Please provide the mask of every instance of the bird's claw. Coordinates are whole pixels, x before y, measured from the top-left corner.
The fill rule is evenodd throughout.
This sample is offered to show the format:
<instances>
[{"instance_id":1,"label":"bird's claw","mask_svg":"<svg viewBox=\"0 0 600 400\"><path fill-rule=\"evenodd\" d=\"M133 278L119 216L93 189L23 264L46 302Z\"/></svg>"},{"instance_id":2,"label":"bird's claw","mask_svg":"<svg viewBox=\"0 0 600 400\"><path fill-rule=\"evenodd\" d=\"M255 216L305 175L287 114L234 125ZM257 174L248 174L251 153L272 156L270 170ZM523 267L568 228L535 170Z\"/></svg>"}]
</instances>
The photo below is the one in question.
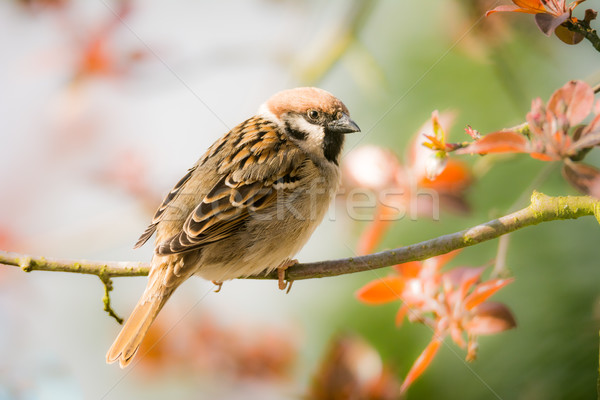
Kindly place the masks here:
<instances>
[{"instance_id":1,"label":"bird's claw","mask_svg":"<svg viewBox=\"0 0 600 400\"><path fill-rule=\"evenodd\" d=\"M294 280L286 280L285 273L288 268L298 264L298 260L294 259L292 260L287 260L280 265L277 269L278 277L278 286L280 290L286 290L286 294L290 292Z\"/></svg>"},{"instance_id":2,"label":"bird's claw","mask_svg":"<svg viewBox=\"0 0 600 400\"><path fill-rule=\"evenodd\" d=\"M215 293L219 293L221 291L223 284L223 282L221 281L212 281L213 284L217 286L217 287L214 292Z\"/></svg>"}]
</instances>

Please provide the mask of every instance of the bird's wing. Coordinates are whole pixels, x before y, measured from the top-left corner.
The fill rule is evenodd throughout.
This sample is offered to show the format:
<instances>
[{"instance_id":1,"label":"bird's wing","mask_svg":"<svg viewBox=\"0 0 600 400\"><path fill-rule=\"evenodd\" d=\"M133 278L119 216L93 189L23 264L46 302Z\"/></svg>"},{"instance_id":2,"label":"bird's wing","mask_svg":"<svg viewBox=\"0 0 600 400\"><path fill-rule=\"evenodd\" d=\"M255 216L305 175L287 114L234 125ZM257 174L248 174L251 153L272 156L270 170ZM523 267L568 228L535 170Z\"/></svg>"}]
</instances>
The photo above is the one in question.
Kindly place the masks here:
<instances>
[{"instance_id":1,"label":"bird's wing","mask_svg":"<svg viewBox=\"0 0 600 400\"><path fill-rule=\"evenodd\" d=\"M156 254L165 255L186 252L228 238L245 224L252 212L259 211L276 201L278 190L291 190L301 178L305 163L309 162L303 152L295 145L282 136L278 127L272 124L261 124L262 119L256 118L247 121L231 132L226 144L222 146L223 153L228 155L221 158L217 166L217 173L221 178L188 216L181 231L170 238L157 245Z\"/></svg>"},{"instance_id":2,"label":"bird's wing","mask_svg":"<svg viewBox=\"0 0 600 400\"><path fill-rule=\"evenodd\" d=\"M168 194L164 199L160 206L156 212L151 223L148 227L140 237L134 246L134 249L139 247L146 243L149 238L153 235L157 228L157 223L161 220L165 210L169 207L171 203L180 193L185 184L189 180L196 169L198 165L197 164L190 168L184 177L180 179L180 180Z\"/></svg>"},{"instance_id":3,"label":"bird's wing","mask_svg":"<svg viewBox=\"0 0 600 400\"><path fill-rule=\"evenodd\" d=\"M215 165L220 165L218 173L222 174L231 161L223 164L227 154L231 153L232 149L239 140L243 144L252 138L252 135L259 137L263 130L272 130L276 127L271 122L259 117L252 117L234 128L211 146L195 165L188 170L187 172L166 196L154 215L151 223L140 237L134 246L134 249L140 247L148 241L156 231L158 224L164 217L168 208L174 206L175 201L179 195L183 192L186 185L194 173L207 173L201 170L205 164L209 164L208 160L216 161ZM265 142L269 142L270 135ZM246 140L242 141L245 136Z\"/></svg>"}]
</instances>

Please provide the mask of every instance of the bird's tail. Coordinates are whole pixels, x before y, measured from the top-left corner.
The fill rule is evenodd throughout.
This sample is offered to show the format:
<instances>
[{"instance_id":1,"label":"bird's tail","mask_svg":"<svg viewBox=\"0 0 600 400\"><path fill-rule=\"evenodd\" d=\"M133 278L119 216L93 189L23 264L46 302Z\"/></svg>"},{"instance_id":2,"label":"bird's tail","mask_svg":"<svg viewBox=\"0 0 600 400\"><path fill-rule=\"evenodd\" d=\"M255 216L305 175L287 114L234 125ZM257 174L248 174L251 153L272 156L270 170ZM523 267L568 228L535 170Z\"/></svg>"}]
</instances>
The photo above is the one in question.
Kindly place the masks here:
<instances>
[{"instance_id":1,"label":"bird's tail","mask_svg":"<svg viewBox=\"0 0 600 400\"><path fill-rule=\"evenodd\" d=\"M173 288L161 287L157 292L157 287L149 282L148 286L128 319L109 350L106 357L107 363L112 363L118 360L121 368L125 368L131 361L135 355L141 343L152 323L170 296L173 292Z\"/></svg>"}]
</instances>

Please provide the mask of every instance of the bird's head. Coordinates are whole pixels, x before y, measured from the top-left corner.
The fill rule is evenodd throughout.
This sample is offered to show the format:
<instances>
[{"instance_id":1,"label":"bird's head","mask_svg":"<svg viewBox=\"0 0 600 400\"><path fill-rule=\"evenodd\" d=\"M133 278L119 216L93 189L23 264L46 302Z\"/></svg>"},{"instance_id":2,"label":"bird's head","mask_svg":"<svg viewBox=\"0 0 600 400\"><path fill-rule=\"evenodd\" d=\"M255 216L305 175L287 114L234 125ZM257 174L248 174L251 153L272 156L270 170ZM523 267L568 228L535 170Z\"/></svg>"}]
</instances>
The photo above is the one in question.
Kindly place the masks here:
<instances>
[{"instance_id":1,"label":"bird's head","mask_svg":"<svg viewBox=\"0 0 600 400\"><path fill-rule=\"evenodd\" d=\"M260 107L259 114L278 123L287 136L306 152L318 157L322 157L328 161L337 164L343 146L345 134L361 131L358 125L350 119L348 110L342 102L327 91L312 87L303 87L278 92Z\"/></svg>"}]
</instances>

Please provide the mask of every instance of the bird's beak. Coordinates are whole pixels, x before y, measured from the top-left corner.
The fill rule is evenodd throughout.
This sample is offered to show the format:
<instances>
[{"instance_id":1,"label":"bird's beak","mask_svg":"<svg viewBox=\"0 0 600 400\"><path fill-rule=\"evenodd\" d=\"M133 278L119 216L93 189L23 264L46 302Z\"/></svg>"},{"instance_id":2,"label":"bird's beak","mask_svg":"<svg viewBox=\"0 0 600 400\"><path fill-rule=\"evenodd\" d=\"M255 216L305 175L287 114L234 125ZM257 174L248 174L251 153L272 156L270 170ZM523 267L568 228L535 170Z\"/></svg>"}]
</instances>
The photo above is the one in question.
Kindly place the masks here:
<instances>
[{"instance_id":1,"label":"bird's beak","mask_svg":"<svg viewBox=\"0 0 600 400\"><path fill-rule=\"evenodd\" d=\"M337 133L346 134L356 132L360 132L360 129L356 123L350 119L350 118L347 114L343 114L341 118L330 122L327 126L328 130Z\"/></svg>"}]
</instances>

